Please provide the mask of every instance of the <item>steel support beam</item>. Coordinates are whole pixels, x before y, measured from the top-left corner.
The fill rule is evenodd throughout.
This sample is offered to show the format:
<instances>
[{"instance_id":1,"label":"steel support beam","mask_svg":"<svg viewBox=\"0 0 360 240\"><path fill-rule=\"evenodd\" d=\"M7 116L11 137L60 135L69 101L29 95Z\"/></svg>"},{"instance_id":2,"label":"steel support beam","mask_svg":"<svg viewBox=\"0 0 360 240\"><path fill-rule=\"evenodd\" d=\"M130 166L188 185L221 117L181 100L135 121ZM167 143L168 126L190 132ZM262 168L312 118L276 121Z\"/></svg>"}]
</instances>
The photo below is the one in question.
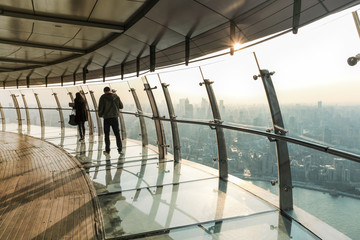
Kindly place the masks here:
<instances>
[{"instance_id":1,"label":"steel support beam","mask_svg":"<svg viewBox=\"0 0 360 240\"><path fill-rule=\"evenodd\" d=\"M24 94L21 94L25 109L26 117L27 127L27 131L29 135L30 133L30 125L31 127L30 118L29 111L26 99Z\"/></svg>"},{"instance_id":2,"label":"steel support beam","mask_svg":"<svg viewBox=\"0 0 360 240\"><path fill-rule=\"evenodd\" d=\"M89 90L90 94L93 104L95 112L95 114L97 122L98 132L98 136L102 136L103 134L102 123L100 118L98 114L98 105L93 91Z\"/></svg>"},{"instance_id":3,"label":"steel support beam","mask_svg":"<svg viewBox=\"0 0 360 240\"><path fill-rule=\"evenodd\" d=\"M84 95L83 96L85 100L86 109L88 114L88 124L89 132L89 136L93 136L94 132L94 125L92 119L91 113L89 107L88 102L85 96L85 95L89 93L86 92L85 94L85 92L81 90L80 93Z\"/></svg>"},{"instance_id":4,"label":"steel support beam","mask_svg":"<svg viewBox=\"0 0 360 240\"><path fill-rule=\"evenodd\" d=\"M181 159L181 155L180 140L178 130L177 123L173 121L171 121L170 124L171 124L172 136L173 146L174 160L177 164ZM176 118L176 117L171 98L169 92L168 87L169 85L165 83L161 83L167 105L169 115L171 120L177 119Z\"/></svg>"},{"instance_id":5,"label":"steel support beam","mask_svg":"<svg viewBox=\"0 0 360 240\"><path fill-rule=\"evenodd\" d=\"M21 113L18 102L17 98L15 94L11 94L12 99L16 110L18 123L18 133L21 134L22 132L22 122Z\"/></svg>"},{"instance_id":6,"label":"steel support beam","mask_svg":"<svg viewBox=\"0 0 360 240\"><path fill-rule=\"evenodd\" d=\"M35 98L37 103L40 117L41 129L41 139L44 139L45 133L45 124L44 117L41 104L37 93L34 93Z\"/></svg>"},{"instance_id":7,"label":"steel support beam","mask_svg":"<svg viewBox=\"0 0 360 240\"><path fill-rule=\"evenodd\" d=\"M188 66L190 58L190 38L191 37L187 36L185 38L185 65Z\"/></svg>"},{"instance_id":8,"label":"steel support beam","mask_svg":"<svg viewBox=\"0 0 360 240\"><path fill-rule=\"evenodd\" d=\"M300 21L301 7L301 0L294 0L293 11L293 17L292 30L294 34L297 34Z\"/></svg>"},{"instance_id":9,"label":"steel support beam","mask_svg":"<svg viewBox=\"0 0 360 240\"><path fill-rule=\"evenodd\" d=\"M156 67L156 47L155 45L151 45L150 48L150 72L154 72Z\"/></svg>"},{"instance_id":10,"label":"steel support beam","mask_svg":"<svg viewBox=\"0 0 360 240\"><path fill-rule=\"evenodd\" d=\"M63 114L60 102L58 98L57 93L53 93L52 95L53 95L57 104L57 110L59 113L61 128L61 135L63 138L65 131L65 123Z\"/></svg>"},{"instance_id":11,"label":"steel support beam","mask_svg":"<svg viewBox=\"0 0 360 240\"><path fill-rule=\"evenodd\" d=\"M2 105L1 104L0 102L0 111L2 123L2 131L5 131L6 129L6 121Z\"/></svg>"},{"instance_id":12,"label":"steel support beam","mask_svg":"<svg viewBox=\"0 0 360 240\"><path fill-rule=\"evenodd\" d=\"M216 128L215 126L217 141L218 154L219 172L219 177L222 179L227 180L228 176L228 164L227 159L226 144L223 129L221 126L222 122L220 113L214 92L211 84L214 83L207 80L209 79L204 79L204 82L200 83L200 86L204 84L207 92L211 107L214 121L215 124L216 122Z\"/></svg>"},{"instance_id":13,"label":"steel support beam","mask_svg":"<svg viewBox=\"0 0 360 240\"><path fill-rule=\"evenodd\" d=\"M120 127L121 129L121 136L122 140L125 140L127 137L126 131L125 122L123 115L123 114L120 110L119 112Z\"/></svg>"},{"instance_id":14,"label":"steel support beam","mask_svg":"<svg viewBox=\"0 0 360 240\"><path fill-rule=\"evenodd\" d=\"M140 57L137 57L136 60L136 76L139 77L140 69Z\"/></svg>"},{"instance_id":15,"label":"steel support beam","mask_svg":"<svg viewBox=\"0 0 360 240\"><path fill-rule=\"evenodd\" d=\"M293 209L293 205L292 182L290 164L287 142L279 139L275 140L277 152L278 170L278 176L280 209L285 211ZM271 77L272 73L267 70L260 70L260 74L266 94L270 110L275 134L285 136L286 134L286 130L284 130L284 125L279 104L273 83Z\"/></svg>"},{"instance_id":16,"label":"steel support beam","mask_svg":"<svg viewBox=\"0 0 360 240\"><path fill-rule=\"evenodd\" d=\"M144 83L144 87L148 97L152 111L154 120L157 137L158 142L157 140L159 155L159 159L165 159L167 152L166 146L167 148L166 142L163 125L162 121L160 120L160 116L156 101L153 94L152 89L156 89L156 86L155 88L151 88L145 76L142 79Z\"/></svg>"},{"instance_id":17,"label":"steel support beam","mask_svg":"<svg viewBox=\"0 0 360 240\"><path fill-rule=\"evenodd\" d=\"M136 91L134 88L130 88L131 93L132 93L137 110L137 115L139 118L141 131L142 139L142 146L144 147L148 145L148 139L146 127L145 120L143 114L143 113L140 102L137 96Z\"/></svg>"},{"instance_id":18,"label":"steel support beam","mask_svg":"<svg viewBox=\"0 0 360 240\"><path fill-rule=\"evenodd\" d=\"M121 80L125 79L124 78L124 65L126 64L122 63L120 66L121 70Z\"/></svg>"},{"instance_id":19,"label":"steel support beam","mask_svg":"<svg viewBox=\"0 0 360 240\"><path fill-rule=\"evenodd\" d=\"M234 45L236 41L235 38L235 23L231 21L230 24L230 41L231 45L230 50L230 55L234 55L235 49Z\"/></svg>"}]
</instances>

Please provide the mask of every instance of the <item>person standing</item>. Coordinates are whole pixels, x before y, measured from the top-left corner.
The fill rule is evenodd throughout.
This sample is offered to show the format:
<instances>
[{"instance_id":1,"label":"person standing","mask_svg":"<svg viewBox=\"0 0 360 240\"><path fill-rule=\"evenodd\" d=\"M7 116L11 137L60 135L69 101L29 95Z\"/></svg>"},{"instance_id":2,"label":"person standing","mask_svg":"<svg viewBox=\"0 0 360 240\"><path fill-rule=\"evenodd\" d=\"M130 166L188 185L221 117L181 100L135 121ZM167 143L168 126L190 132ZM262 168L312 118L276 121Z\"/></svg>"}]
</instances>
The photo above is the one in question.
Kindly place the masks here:
<instances>
[{"instance_id":1,"label":"person standing","mask_svg":"<svg viewBox=\"0 0 360 240\"><path fill-rule=\"evenodd\" d=\"M74 101L74 105L73 109L75 110L75 119L78 126L79 136L80 137L79 141L83 141L85 137L85 123L88 119L87 111L86 106L85 99L80 92L77 92Z\"/></svg>"},{"instance_id":2,"label":"person standing","mask_svg":"<svg viewBox=\"0 0 360 240\"><path fill-rule=\"evenodd\" d=\"M100 97L98 109L98 115L104 119L104 127L105 149L104 154L110 154L110 140L109 136L110 132L110 125L113 131L116 138L117 150L120 155L122 151L122 142L120 136L119 123L118 118L120 109L123 109L123 105L118 95L112 93L110 87L104 87L104 94Z\"/></svg>"}]
</instances>

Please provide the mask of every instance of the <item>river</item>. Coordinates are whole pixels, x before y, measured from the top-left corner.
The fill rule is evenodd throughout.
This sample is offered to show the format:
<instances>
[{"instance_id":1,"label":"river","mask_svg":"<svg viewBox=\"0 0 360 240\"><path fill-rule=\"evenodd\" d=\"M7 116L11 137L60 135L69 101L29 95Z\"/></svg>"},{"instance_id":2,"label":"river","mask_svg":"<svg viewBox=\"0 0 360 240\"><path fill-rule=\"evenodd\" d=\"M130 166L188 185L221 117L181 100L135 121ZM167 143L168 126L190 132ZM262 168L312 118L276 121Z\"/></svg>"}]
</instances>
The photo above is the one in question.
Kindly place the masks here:
<instances>
[{"instance_id":1,"label":"river","mask_svg":"<svg viewBox=\"0 0 360 240\"><path fill-rule=\"evenodd\" d=\"M353 239L360 239L360 200L351 197L341 196L334 197L327 193L319 191L295 187L293 190L294 205L299 207L335 228ZM273 186L267 181L255 181L251 180L252 183L275 194L278 194L277 187Z\"/></svg>"}]
</instances>

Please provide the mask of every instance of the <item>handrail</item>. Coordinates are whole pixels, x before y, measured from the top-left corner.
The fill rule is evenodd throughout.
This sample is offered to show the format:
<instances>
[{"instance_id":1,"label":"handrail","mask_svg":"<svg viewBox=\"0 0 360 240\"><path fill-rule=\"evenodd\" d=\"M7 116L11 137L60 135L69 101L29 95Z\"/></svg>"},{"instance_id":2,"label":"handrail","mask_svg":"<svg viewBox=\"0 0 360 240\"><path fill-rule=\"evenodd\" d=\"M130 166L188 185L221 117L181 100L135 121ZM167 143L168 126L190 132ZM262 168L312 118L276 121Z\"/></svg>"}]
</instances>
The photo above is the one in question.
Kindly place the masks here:
<instances>
[{"instance_id":1,"label":"handrail","mask_svg":"<svg viewBox=\"0 0 360 240\"><path fill-rule=\"evenodd\" d=\"M171 122L183 123L201 125L212 127L220 127L226 129L238 131L247 133L266 137L271 138L277 140L283 140L287 142L295 144L313 149L331 154L336 156L345 158L360 163L360 155L341 150L328 146L292 137L282 135L278 135L273 133L258 130L245 127L238 126L221 123L221 124L214 122L197 121L189 120L172 119L164 117L159 117L159 120ZM142 116L151 119L155 118L152 116L139 113L130 112L124 111L120 111L124 114L132 115L137 116ZM58 108L41 108L47 110L58 110ZM12 107L1 107L4 109L16 109L18 108ZM62 110L73 110L70 108L62 108ZM20 107L17 109L24 109L26 108ZM30 109L39 109L37 108L27 108ZM95 112L95 110L90 110L91 112Z\"/></svg>"}]
</instances>

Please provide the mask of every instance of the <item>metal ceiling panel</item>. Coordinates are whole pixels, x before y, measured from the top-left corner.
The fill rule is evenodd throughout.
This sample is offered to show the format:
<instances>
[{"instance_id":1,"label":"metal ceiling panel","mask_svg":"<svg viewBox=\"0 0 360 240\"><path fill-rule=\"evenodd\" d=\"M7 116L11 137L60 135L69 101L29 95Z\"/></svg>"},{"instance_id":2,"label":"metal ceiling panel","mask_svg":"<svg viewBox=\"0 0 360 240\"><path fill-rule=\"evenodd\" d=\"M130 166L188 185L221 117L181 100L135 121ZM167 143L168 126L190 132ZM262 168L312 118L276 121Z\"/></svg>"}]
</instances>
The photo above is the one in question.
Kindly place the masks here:
<instances>
[{"instance_id":1,"label":"metal ceiling panel","mask_svg":"<svg viewBox=\"0 0 360 240\"><path fill-rule=\"evenodd\" d=\"M111 23L115 23L123 25L137 10L143 6L146 0L135 0L137 1L131 0L98 0L98 1L89 19L91 21L102 21Z\"/></svg>"},{"instance_id":2,"label":"metal ceiling panel","mask_svg":"<svg viewBox=\"0 0 360 240\"><path fill-rule=\"evenodd\" d=\"M146 43L143 42L138 40L131 37L126 34L123 34L123 35L109 44L111 46L126 54L126 56L131 56L135 58L138 56L144 47L146 48Z\"/></svg>"},{"instance_id":3,"label":"metal ceiling panel","mask_svg":"<svg viewBox=\"0 0 360 240\"><path fill-rule=\"evenodd\" d=\"M1 38L7 38L26 39L31 33L33 25L32 22L28 21L23 21L19 19L5 17L0 15L0 29L4 35L1 35Z\"/></svg>"},{"instance_id":4,"label":"metal ceiling panel","mask_svg":"<svg viewBox=\"0 0 360 240\"><path fill-rule=\"evenodd\" d=\"M75 36L74 34L74 38L76 39L80 39L86 41L96 41L98 42L111 36L114 33L107 31L102 31L98 29L89 28L87 27L82 27L80 31L79 30Z\"/></svg>"},{"instance_id":5,"label":"metal ceiling panel","mask_svg":"<svg viewBox=\"0 0 360 240\"><path fill-rule=\"evenodd\" d=\"M129 55L127 52L122 51L119 49L118 49L112 45L108 45L102 48L101 47L101 51L96 51L96 53L106 58L107 58L108 61L115 61L119 63L121 63L130 56ZM132 59L136 58L133 55Z\"/></svg>"},{"instance_id":6,"label":"metal ceiling panel","mask_svg":"<svg viewBox=\"0 0 360 240\"><path fill-rule=\"evenodd\" d=\"M31 0L1 0L0 7L1 8L5 7L8 9L19 9L19 8L24 10L27 12L31 12L33 11L32 2Z\"/></svg>"},{"instance_id":7,"label":"metal ceiling panel","mask_svg":"<svg viewBox=\"0 0 360 240\"><path fill-rule=\"evenodd\" d=\"M327 9L322 5L316 0L309 0L307 1L302 1L302 8L301 6L302 12L301 10L300 24L305 24L312 20L312 15L313 17L316 13L324 15L327 14Z\"/></svg>"},{"instance_id":8,"label":"metal ceiling panel","mask_svg":"<svg viewBox=\"0 0 360 240\"><path fill-rule=\"evenodd\" d=\"M355 3L358 1L350 0L340 0L342 1L334 0L325 0L319 3L320 4L324 5L327 9L329 11L337 11L343 9L343 6L347 6L346 5Z\"/></svg>"},{"instance_id":9,"label":"metal ceiling panel","mask_svg":"<svg viewBox=\"0 0 360 240\"><path fill-rule=\"evenodd\" d=\"M0 44L0 57L7 57L9 56L20 49L20 47L16 46L9 45L5 44Z\"/></svg>"},{"instance_id":10,"label":"metal ceiling panel","mask_svg":"<svg viewBox=\"0 0 360 240\"><path fill-rule=\"evenodd\" d=\"M34 12L35 14L51 16L67 17L75 19L79 19L86 20L88 19L93 9L97 2L96 0L39 0L32 0L34 7Z\"/></svg>"},{"instance_id":11,"label":"metal ceiling panel","mask_svg":"<svg viewBox=\"0 0 360 240\"><path fill-rule=\"evenodd\" d=\"M78 39L75 38L67 42L64 46L69 47L83 49L87 49L93 46L98 42L96 41L92 41L88 40Z\"/></svg>"},{"instance_id":12,"label":"metal ceiling panel","mask_svg":"<svg viewBox=\"0 0 360 240\"><path fill-rule=\"evenodd\" d=\"M126 31L126 35L141 42L147 46L154 45L161 50L169 47L184 40L185 36L182 35L151 20L146 18L142 19L136 24L128 31Z\"/></svg>"},{"instance_id":13,"label":"metal ceiling panel","mask_svg":"<svg viewBox=\"0 0 360 240\"><path fill-rule=\"evenodd\" d=\"M224 16L228 19L233 19L250 11L254 11L255 9L259 9L264 7L276 1L277 0L268 1L270 0L254 0L250 1L240 0L228 0L224 1L212 0L196 0L196 2L198 2L205 6L206 6L214 11L219 13Z\"/></svg>"},{"instance_id":14,"label":"metal ceiling panel","mask_svg":"<svg viewBox=\"0 0 360 240\"><path fill-rule=\"evenodd\" d=\"M27 42L35 43L41 45L50 45L60 47L67 45L65 46L73 46L68 44L67 44L72 38L65 37L59 36L54 36L41 34L37 34L33 33L28 39Z\"/></svg>"},{"instance_id":15,"label":"metal ceiling panel","mask_svg":"<svg viewBox=\"0 0 360 240\"><path fill-rule=\"evenodd\" d=\"M170 5L167 1L161 1L145 16L154 22L170 29L184 36L195 36L200 34L229 20L223 16L218 14L207 7L192 0L172 0Z\"/></svg>"},{"instance_id":16,"label":"metal ceiling panel","mask_svg":"<svg viewBox=\"0 0 360 240\"><path fill-rule=\"evenodd\" d=\"M266 8L256 11L256 14L252 14L246 17L247 18L241 17L235 19L235 22L241 31L249 41L254 40L259 37L266 36L265 34L261 34L261 32L265 31L269 28L276 29L276 25L284 26L283 30L288 29L292 27L293 3L293 1L289 0L279 1L273 3ZM286 25L282 25L284 21L288 21L289 19L291 20L290 24Z\"/></svg>"},{"instance_id":17,"label":"metal ceiling panel","mask_svg":"<svg viewBox=\"0 0 360 240\"><path fill-rule=\"evenodd\" d=\"M45 35L43 36L47 38L43 41L49 39L50 42L52 38L58 37L70 39L68 38L74 38L81 29L79 26L75 26L66 24L61 24L49 22L35 22L33 28L32 32L38 34ZM23 22L27 22L29 20L23 20Z\"/></svg>"}]
</instances>

